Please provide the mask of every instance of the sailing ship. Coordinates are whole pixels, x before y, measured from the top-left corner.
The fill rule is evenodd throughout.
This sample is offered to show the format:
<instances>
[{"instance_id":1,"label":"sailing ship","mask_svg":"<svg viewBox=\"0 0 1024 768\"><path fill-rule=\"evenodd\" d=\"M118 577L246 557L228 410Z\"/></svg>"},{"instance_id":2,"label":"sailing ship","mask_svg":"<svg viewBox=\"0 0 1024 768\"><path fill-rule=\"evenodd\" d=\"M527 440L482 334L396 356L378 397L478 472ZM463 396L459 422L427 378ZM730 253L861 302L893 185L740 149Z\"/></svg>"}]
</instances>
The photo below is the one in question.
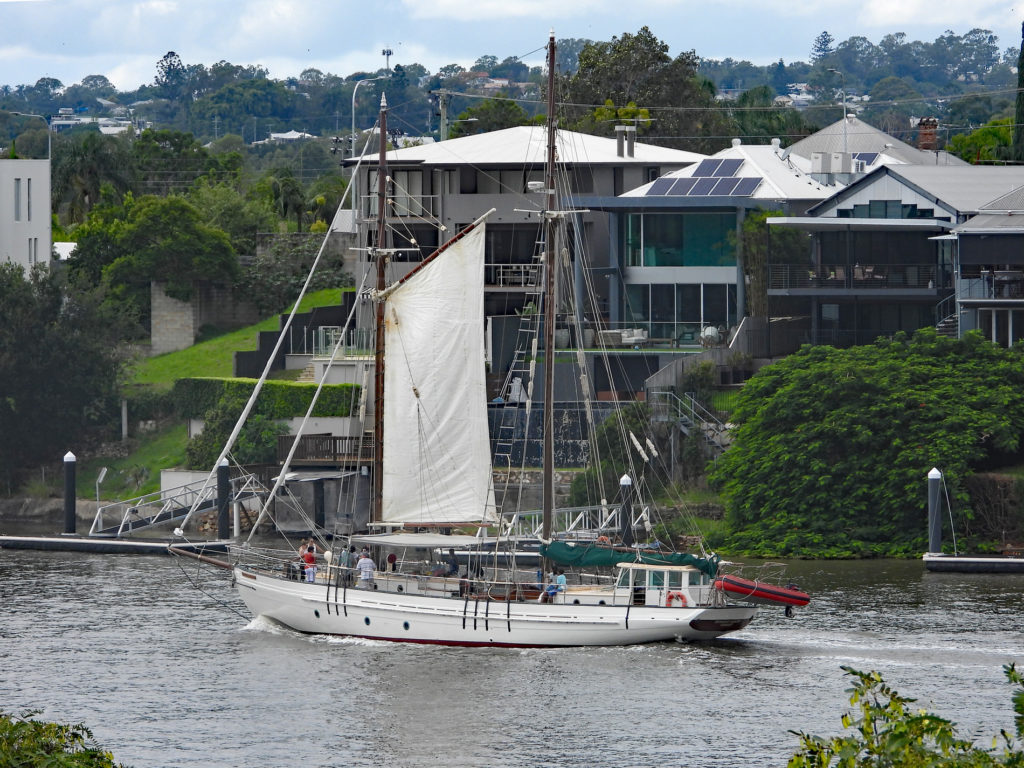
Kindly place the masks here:
<instances>
[{"instance_id":1,"label":"sailing ship","mask_svg":"<svg viewBox=\"0 0 1024 768\"><path fill-rule=\"evenodd\" d=\"M356 586L351 569L342 568L335 553L325 552L327 563L310 583L290 578L282 564L254 558L233 565L234 582L249 611L301 632L406 642L469 646L553 647L621 645L659 641L712 639L747 626L758 609L751 603L734 603L716 584L719 559L692 555L646 554L635 548L554 542L553 421L547 412L543 430L544 485L541 554L546 558L600 557L615 573L605 582L570 584L512 570L469 568L463 574L434 573L395 558ZM487 531L501 523L496 509L487 418L483 307L486 216L461 232L397 282L385 284L387 187L386 149L382 140L378 168L378 230L372 254L376 261L376 341L373 520L387 531L351 540L395 551L446 551L479 543L483 536L451 533L455 530ZM555 197L554 34L548 47L548 143L545 224L543 354L554 357L554 302L555 229L559 224ZM553 402L554 365L545 365L543 405L548 412ZM379 136L386 136L387 106L382 98Z\"/></svg>"}]
</instances>

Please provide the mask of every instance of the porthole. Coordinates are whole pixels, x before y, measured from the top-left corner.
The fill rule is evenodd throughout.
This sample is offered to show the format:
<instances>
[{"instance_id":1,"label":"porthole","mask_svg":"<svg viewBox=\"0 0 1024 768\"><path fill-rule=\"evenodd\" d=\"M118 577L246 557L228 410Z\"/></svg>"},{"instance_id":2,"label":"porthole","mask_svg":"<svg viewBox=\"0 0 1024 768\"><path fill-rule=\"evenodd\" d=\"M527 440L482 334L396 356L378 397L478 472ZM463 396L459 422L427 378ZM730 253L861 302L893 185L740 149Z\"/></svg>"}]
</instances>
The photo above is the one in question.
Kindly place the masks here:
<instances>
[{"instance_id":1,"label":"porthole","mask_svg":"<svg viewBox=\"0 0 1024 768\"><path fill-rule=\"evenodd\" d=\"M364 619L364 623L368 626L370 625L370 619L369 617L365 617Z\"/></svg>"},{"instance_id":2,"label":"porthole","mask_svg":"<svg viewBox=\"0 0 1024 768\"><path fill-rule=\"evenodd\" d=\"M316 618L320 618L320 614L318 609L315 609L314 612L314 616L315 614Z\"/></svg>"},{"instance_id":3,"label":"porthole","mask_svg":"<svg viewBox=\"0 0 1024 768\"><path fill-rule=\"evenodd\" d=\"M404 591L404 587L402 585L398 585L397 588L397 592L401 593L402 592Z\"/></svg>"},{"instance_id":4,"label":"porthole","mask_svg":"<svg viewBox=\"0 0 1024 768\"><path fill-rule=\"evenodd\" d=\"M602 599L603 600L599 600L599 605L606 605L606 601Z\"/></svg>"},{"instance_id":5,"label":"porthole","mask_svg":"<svg viewBox=\"0 0 1024 768\"><path fill-rule=\"evenodd\" d=\"M410 626L408 622L407 621L403 623L403 628L407 631L409 630Z\"/></svg>"},{"instance_id":6,"label":"porthole","mask_svg":"<svg viewBox=\"0 0 1024 768\"><path fill-rule=\"evenodd\" d=\"M573 602L574 605L578 605L580 604L580 600L578 599L574 599Z\"/></svg>"}]
</instances>

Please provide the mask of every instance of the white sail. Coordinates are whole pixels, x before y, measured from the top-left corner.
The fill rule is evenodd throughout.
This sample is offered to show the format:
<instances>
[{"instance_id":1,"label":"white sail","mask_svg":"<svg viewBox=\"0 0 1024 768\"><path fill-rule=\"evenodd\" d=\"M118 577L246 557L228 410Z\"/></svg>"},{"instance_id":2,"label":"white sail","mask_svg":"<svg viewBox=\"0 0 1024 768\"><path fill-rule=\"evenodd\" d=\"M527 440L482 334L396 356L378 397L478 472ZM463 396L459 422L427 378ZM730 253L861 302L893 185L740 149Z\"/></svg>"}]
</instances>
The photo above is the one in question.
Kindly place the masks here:
<instances>
[{"instance_id":1,"label":"white sail","mask_svg":"<svg viewBox=\"0 0 1024 768\"><path fill-rule=\"evenodd\" d=\"M486 404L484 328L484 224L474 228L388 294L385 310L385 386L382 523L436 523L491 522L496 521Z\"/></svg>"}]
</instances>

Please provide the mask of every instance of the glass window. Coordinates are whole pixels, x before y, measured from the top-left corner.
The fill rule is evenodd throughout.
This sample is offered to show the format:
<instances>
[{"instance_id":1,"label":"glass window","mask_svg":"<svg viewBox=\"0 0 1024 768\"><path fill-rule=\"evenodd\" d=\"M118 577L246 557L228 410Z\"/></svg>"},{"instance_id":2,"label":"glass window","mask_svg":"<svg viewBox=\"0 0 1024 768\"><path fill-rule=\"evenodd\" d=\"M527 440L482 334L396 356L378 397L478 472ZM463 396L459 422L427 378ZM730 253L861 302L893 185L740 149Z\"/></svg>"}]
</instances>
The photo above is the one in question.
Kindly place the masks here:
<instances>
[{"instance_id":1,"label":"glass window","mask_svg":"<svg viewBox=\"0 0 1024 768\"><path fill-rule=\"evenodd\" d=\"M498 171L494 171L480 170L477 175L477 194L497 194L500 192L499 185Z\"/></svg>"},{"instance_id":2,"label":"glass window","mask_svg":"<svg viewBox=\"0 0 1024 768\"><path fill-rule=\"evenodd\" d=\"M14 178L14 221L21 221L21 178Z\"/></svg>"},{"instance_id":3,"label":"glass window","mask_svg":"<svg viewBox=\"0 0 1024 768\"><path fill-rule=\"evenodd\" d=\"M671 589L675 588L677 589L682 586L682 572L676 571L668 572L668 587Z\"/></svg>"},{"instance_id":4,"label":"glass window","mask_svg":"<svg viewBox=\"0 0 1024 768\"><path fill-rule=\"evenodd\" d=\"M674 338L675 300L675 286L670 284L651 284L651 317L652 325L650 331L651 338Z\"/></svg>"},{"instance_id":5,"label":"glass window","mask_svg":"<svg viewBox=\"0 0 1024 768\"><path fill-rule=\"evenodd\" d=\"M521 194L524 190L523 172L520 170L501 170L498 174L500 185L500 192L503 194Z\"/></svg>"},{"instance_id":6,"label":"glass window","mask_svg":"<svg viewBox=\"0 0 1024 768\"><path fill-rule=\"evenodd\" d=\"M684 248L683 216L676 214L648 214L643 217L643 266L684 266Z\"/></svg>"},{"instance_id":7,"label":"glass window","mask_svg":"<svg viewBox=\"0 0 1024 768\"><path fill-rule=\"evenodd\" d=\"M684 215L683 252L686 266L735 266L734 248L730 241L730 234L735 228L735 214L729 213L701 213Z\"/></svg>"},{"instance_id":8,"label":"glass window","mask_svg":"<svg viewBox=\"0 0 1024 768\"><path fill-rule=\"evenodd\" d=\"M27 221L32 221L32 202L31 185L32 179L28 178L26 181L26 217Z\"/></svg>"},{"instance_id":9,"label":"glass window","mask_svg":"<svg viewBox=\"0 0 1024 768\"><path fill-rule=\"evenodd\" d=\"M649 579L649 586L661 588L664 584L665 578L664 579L665 574L661 571L648 571Z\"/></svg>"},{"instance_id":10,"label":"glass window","mask_svg":"<svg viewBox=\"0 0 1024 768\"><path fill-rule=\"evenodd\" d=\"M628 322L646 322L650 316L649 284L631 284L626 286L626 298L625 317Z\"/></svg>"},{"instance_id":11,"label":"glass window","mask_svg":"<svg viewBox=\"0 0 1024 768\"><path fill-rule=\"evenodd\" d=\"M678 284L676 288L677 297L676 312L677 321L684 322L699 323L701 319L701 284Z\"/></svg>"},{"instance_id":12,"label":"glass window","mask_svg":"<svg viewBox=\"0 0 1024 768\"><path fill-rule=\"evenodd\" d=\"M726 288L726 284L704 284L703 289L703 321L705 325L727 325L728 316Z\"/></svg>"},{"instance_id":13,"label":"glass window","mask_svg":"<svg viewBox=\"0 0 1024 768\"><path fill-rule=\"evenodd\" d=\"M623 252L626 266L631 267L643 266L642 253L642 217L638 214L629 214L624 217L623 236Z\"/></svg>"}]
</instances>

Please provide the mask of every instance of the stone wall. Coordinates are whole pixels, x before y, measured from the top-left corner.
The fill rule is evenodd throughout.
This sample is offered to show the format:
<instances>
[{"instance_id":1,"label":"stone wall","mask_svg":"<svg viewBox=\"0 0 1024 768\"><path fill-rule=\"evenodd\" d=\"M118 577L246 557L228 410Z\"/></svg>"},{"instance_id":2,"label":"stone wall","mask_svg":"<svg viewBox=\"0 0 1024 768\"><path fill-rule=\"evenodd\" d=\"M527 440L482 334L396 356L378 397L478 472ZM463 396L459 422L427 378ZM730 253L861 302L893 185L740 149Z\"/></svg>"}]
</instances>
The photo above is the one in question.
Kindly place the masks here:
<instances>
[{"instance_id":1,"label":"stone wall","mask_svg":"<svg viewBox=\"0 0 1024 768\"><path fill-rule=\"evenodd\" d=\"M154 282L151 286L151 354L156 355L187 348L192 345L204 325L212 325L223 328L236 328L258 322L262 319L254 305L247 301L238 299L230 288L224 285L205 282L195 284L191 301L185 302L167 296L164 289L165 284Z\"/></svg>"}]
</instances>

